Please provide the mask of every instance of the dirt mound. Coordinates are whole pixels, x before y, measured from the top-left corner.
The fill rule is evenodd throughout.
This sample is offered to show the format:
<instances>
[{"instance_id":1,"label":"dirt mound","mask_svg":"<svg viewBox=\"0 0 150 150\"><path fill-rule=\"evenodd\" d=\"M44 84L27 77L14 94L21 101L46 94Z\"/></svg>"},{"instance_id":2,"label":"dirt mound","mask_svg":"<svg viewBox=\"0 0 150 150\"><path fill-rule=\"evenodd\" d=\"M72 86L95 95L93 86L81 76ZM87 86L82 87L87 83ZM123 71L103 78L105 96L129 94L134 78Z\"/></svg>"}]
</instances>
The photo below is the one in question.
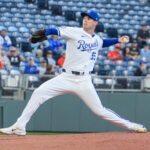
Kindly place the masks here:
<instances>
[{"instance_id":1,"label":"dirt mound","mask_svg":"<svg viewBox=\"0 0 150 150\"><path fill-rule=\"evenodd\" d=\"M104 133L76 134L55 135L35 135L17 136L13 135L9 136L5 135L0 135L0 150L131 150L129 149L136 150L150 150L150 133L136 133L116 132L106 132L108 133Z\"/></svg>"}]
</instances>

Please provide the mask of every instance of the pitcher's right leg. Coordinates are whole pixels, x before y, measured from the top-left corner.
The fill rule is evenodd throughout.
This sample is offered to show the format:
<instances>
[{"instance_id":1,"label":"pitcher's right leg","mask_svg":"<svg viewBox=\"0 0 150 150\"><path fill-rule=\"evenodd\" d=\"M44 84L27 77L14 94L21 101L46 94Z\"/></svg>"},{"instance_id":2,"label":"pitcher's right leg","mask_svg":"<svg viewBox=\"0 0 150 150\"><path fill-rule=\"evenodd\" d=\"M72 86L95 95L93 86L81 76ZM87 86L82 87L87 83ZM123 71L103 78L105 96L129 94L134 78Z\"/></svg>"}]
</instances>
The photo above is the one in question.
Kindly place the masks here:
<instances>
[{"instance_id":1,"label":"pitcher's right leg","mask_svg":"<svg viewBox=\"0 0 150 150\"><path fill-rule=\"evenodd\" d=\"M10 127L8 128L6 128L0 129L0 132L8 134L10 134L25 135L26 133L25 129L27 124L31 117L34 113L39 107L42 104L49 99L58 95L60 95L66 93L70 88L71 90L71 85L65 80L63 74L60 75L44 83L38 88L34 91L29 101L20 117L18 118L16 123Z\"/></svg>"}]
</instances>

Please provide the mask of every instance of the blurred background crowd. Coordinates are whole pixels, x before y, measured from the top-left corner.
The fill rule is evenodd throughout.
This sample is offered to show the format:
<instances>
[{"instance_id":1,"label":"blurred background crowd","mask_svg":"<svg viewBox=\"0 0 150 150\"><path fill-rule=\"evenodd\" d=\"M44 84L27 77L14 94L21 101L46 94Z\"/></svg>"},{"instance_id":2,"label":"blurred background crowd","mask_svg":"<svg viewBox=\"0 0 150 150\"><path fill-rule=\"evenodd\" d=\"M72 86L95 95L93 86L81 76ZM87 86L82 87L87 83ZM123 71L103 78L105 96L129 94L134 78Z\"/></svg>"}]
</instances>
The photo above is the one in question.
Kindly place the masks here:
<instances>
[{"instance_id":1,"label":"blurred background crowd","mask_svg":"<svg viewBox=\"0 0 150 150\"><path fill-rule=\"evenodd\" d=\"M87 0L80 1L76 0L71 1L63 0L59 1L47 0L0 0L0 13L1 11L0 20L0 73L10 73L12 69L18 74L41 74L39 75L48 74L55 75L60 74L65 58L66 40L55 35L48 36L48 40L34 44L29 44L29 39L33 31L40 29L56 26L73 26L82 27L82 18L80 17L80 13L89 9L94 9L100 14L100 21L96 29L96 33L103 38L116 38L126 34L130 37L130 42L127 44L119 44L100 50L98 56L94 69L92 73L97 75L110 76L150 76L150 52L149 15L150 2L145 0L145 1L124 0L120 2L116 0L93 0L95 1Z\"/></svg>"}]
</instances>

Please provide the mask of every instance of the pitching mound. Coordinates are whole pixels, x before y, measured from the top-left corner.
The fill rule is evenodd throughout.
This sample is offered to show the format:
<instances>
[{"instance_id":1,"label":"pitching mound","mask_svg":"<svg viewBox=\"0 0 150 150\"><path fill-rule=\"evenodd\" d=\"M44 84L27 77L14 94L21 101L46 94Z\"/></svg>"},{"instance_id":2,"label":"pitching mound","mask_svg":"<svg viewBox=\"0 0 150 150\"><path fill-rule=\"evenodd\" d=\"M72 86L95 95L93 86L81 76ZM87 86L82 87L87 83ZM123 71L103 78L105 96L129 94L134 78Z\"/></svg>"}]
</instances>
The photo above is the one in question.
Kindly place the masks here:
<instances>
[{"instance_id":1,"label":"pitching mound","mask_svg":"<svg viewBox=\"0 0 150 150\"><path fill-rule=\"evenodd\" d=\"M107 133L99 133L81 134L77 134L57 135L36 135L18 136L14 136L0 135L0 150L131 150L129 149L136 150L150 150L150 133L142 133L144 134L138 133L134 133L114 132L111 132Z\"/></svg>"}]
</instances>

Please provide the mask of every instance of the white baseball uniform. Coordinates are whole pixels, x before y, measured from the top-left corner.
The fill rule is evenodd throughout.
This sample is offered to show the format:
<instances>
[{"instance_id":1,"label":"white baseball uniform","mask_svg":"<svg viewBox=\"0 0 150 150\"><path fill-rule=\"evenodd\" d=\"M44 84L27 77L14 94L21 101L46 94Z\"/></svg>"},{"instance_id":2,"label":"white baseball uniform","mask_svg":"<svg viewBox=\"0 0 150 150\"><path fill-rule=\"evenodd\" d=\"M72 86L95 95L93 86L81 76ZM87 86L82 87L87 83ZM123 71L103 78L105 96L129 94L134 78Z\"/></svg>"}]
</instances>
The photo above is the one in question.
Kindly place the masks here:
<instances>
[{"instance_id":1,"label":"white baseball uniform","mask_svg":"<svg viewBox=\"0 0 150 150\"><path fill-rule=\"evenodd\" d=\"M21 128L25 128L27 123L30 119L33 114L39 106L49 99L58 95L69 93L76 95L81 98L86 105L98 116L119 126L123 128L131 130L133 127L133 123L129 121L122 118L111 110L106 108L102 105L100 100L92 83L90 73L93 69L94 64L96 60L98 52L102 47L103 41L98 35L94 34L92 36L83 30L83 28L66 27L58 28L59 35L67 39L66 58L63 67L63 73L47 81L34 91L30 99L21 116L20 116L15 124Z\"/></svg>"}]
</instances>

